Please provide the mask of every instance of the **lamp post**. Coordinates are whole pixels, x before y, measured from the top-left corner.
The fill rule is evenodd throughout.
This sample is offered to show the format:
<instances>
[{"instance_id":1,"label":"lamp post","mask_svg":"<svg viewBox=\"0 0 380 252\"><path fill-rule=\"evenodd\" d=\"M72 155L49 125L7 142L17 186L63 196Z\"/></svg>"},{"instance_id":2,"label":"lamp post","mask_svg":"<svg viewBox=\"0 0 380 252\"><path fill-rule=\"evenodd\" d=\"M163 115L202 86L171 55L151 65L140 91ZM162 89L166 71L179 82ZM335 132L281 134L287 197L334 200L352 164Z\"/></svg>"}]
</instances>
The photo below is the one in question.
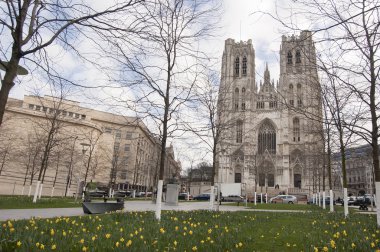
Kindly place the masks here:
<instances>
[{"instance_id":1,"label":"lamp post","mask_svg":"<svg viewBox=\"0 0 380 252\"><path fill-rule=\"evenodd\" d=\"M84 197L84 193L86 189L86 185L87 177L89 169L91 158L92 151L90 150L86 166L86 170L84 180L84 182L82 194L82 200ZM82 147L82 151L83 157L89 148L90 146L90 145L86 143L81 143Z\"/></svg>"}]
</instances>

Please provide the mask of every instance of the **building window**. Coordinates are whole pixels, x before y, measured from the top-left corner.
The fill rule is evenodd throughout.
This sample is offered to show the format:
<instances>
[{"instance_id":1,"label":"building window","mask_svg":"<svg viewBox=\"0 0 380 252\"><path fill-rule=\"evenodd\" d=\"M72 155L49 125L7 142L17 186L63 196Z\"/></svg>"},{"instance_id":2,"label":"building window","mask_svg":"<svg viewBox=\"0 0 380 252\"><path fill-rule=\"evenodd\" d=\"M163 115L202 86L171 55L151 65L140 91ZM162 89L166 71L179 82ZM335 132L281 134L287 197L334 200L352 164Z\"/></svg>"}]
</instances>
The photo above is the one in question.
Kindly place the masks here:
<instances>
[{"instance_id":1,"label":"building window","mask_svg":"<svg viewBox=\"0 0 380 252\"><path fill-rule=\"evenodd\" d=\"M48 108L47 107L43 107L43 112L47 112Z\"/></svg>"},{"instance_id":2,"label":"building window","mask_svg":"<svg viewBox=\"0 0 380 252\"><path fill-rule=\"evenodd\" d=\"M292 93L293 91L293 85L291 83L289 86L289 89Z\"/></svg>"},{"instance_id":3,"label":"building window","mask_svg":"<svg viewBox=\"0 0 380 252\"><path fill-rule=\"evenodd\" d=\"M126 132L126 139L128 140L132 139L132 132Z\"/></svg>"},{"instance_id":4,"label":"building window","mask_svg":"<svg viewBox=\"0 0 380 252\"><path fill-rule=\"evenodd\" d=\"M301 54L299 50L297 50L296 53L296 63L301 63Z\"/></svg>"},{"instance_id":5,"label":"building window","mask_svg":"<svg viewBox=\"0 0 380 252\"><path fill-rule=\"evenodd\" d=\"M120 143L116 142L114 144L114 151L118 151L120 147Z\"/></svg>"},{"instance_id":6,"label":"building window","mask_svg":"<svg viewBox=\"0 0 380 252\"><path fill-rule=\"evenodd\" d=\"M67 116L67 111L63 110L62 112L62 116Z\"/></svg>"},{"instance_id":7,"label":"building window","mask_svg":"<svg viewBox=\"0 0 380 252\"><path fill-rule=\"evenodd\" d=\"M235 173L235 183L241 183L241 173Z\"/></svg>"},{"instance_id":8,"label":"building window","mask_svg":"<svg viewBox=\"0 0 380 252\"><path fill-rule=\"evenodd\" d=\"M73 112L69 112L69 117L73 117Z\"/></svg>"},{"instance_id":9,"label":"building window","mask_svg":"<svg viewBox=\"0 0 380 252\"><path fill-rule=\"evenodd\" d=\"M41 106L37 105L36 106L36 111L40 111L41 110Z\"/></svg>"},{"instance_id":10,"label":"building window","mask_svg":"<svg viewBox=\"0 0 380 252\"><path fill-rule=\"evenodd\" d=\"M235 89L234 98L234 107L235 111L237 111L239 107L239 89L237 88Z\"/></svg>"},{"instance_id":11,"label":"building window","mask_svg":"<svg viewBox=\"0 0 380 252\"><path fill-rule=\"evenodd\" d=\"M235 76L239 76L240 62L239 57L236 57L235 62Z\"/></svg>"},{"instance_id":12,"label":"building window","mask_svg":"<svg viewBox=\"0 0 380 252\"><path fill-rule=\"evenodd\" d=\"M269 104L269 108L277 108L277 101L270 101Z\"/></svg>"},{"instance_id":13,"label":"building window","mask_svg":"<svg viewBox=\"0 0 380 252\"><path fill-rule=\"evenodd\" d=\"M297 117L293 119L293 141L295 142L299 142L300 140L300 122L299 117L298 119Z\"/></svg>"},{"instance_id":14,"label":"building window","mask_svg":"<svg viewBox=\"0 0 380 252\"><path fill-rule=\"evenodd\" d=\"M257 109L264 109L265 107L265 102L261 101L259 102L257 102Z\"/></svg>"},{"instance_id":15,"label":"building window","mask_svg":"<svg viewBox=\"0 0 380 252\"><path fill-rule=\"evenodd\" d=\"M242 143L242 136L243 126L243 122L240 120L237 121L236 132L236 143Z\"/></svg>"},{"instance_id":16,"label":"building window","mask_svg":"<svg viewBox=\"0 0 380 252\"><path fill-rule=\"evenodd\" d=\"M290 100L290 102L289 100L290 106L294 106L294 100Z\"/></svg>"},{"instance_id":17,"label":"building window","mask_svg":"<svg viewBox=\"0 0 380 252\"><path fill-rule=\"evenodd\" d=\"M112 129L107 127L104 129L105 133L112 133Z\"/></svg>"},{"instance_id":18,"label":"building window","mask_svg":"<svg viewBox=\"0 0 380 252\"><path fill-rule=\"evenodd\" d=\"M273 187L275 186L274 179L274 174L267 174L267 181L268 187Z\"/></svg>"},{"instance_id":19,"label":"building window","mask_svg":"<svg viewBox=\"0 0 380 252\"><path fill-rule=\"evenodd\" d=\"M244 111L246 109L245 102L245 96L246 92L245 88L242 88L242 110Z\"/></svg>"},{"instance_id":20,"label":"building window","mask_svg":"<svg viewBox=\"0 0 380 252\"><path fill-rule=\"evenodd\" d=\"M127 179L127 170L121 170L120 173L120 179Z\"/></svg>"},{"instance_id":21,"label":"building window","mask_svg":"<svg viewBox=\"0 0 380 252\"><path fill-rule=\"evenodd\" d=\"M86 119L86 115L81 115L81 119L83 120Z\"/></svg>"},{"instance_id":22,"label":"building window","mask_svg":"<svg viewBox=\"0 0 380 252\"><path fill-rule=\"evenodd\" d=\"M33 104L29 104L29 109L33 109L32 110L34 109L34 105Z\"/></svg>"},{"instance_id":23,"label":"building window","mask_svg":"<svg viewBox=\"0 0 380 252\"><path fill-rule=\"evenodd\" d=\"M247 60L246 56L243 57L242 66L242 72L243 76L246 76L247 74Z\"/></svg>"},{"instance_id":24,"label":"building window","mask_svg":"<svg viewBox=\"0 0 380 252\"><path fill-rule=\"evenodd\" d=\"M79 119L79 114L76 113L75 116L76 119Z\"/></svg>"},{"instance_id":25,"label":"building window","mask_svg":"<svg viewBox=\"0 0 380 252\"><path fill-rule=\"evenodd\" d=\"M302 107L302 100L300 99L297 100L297 105L298 107Z\"/></svg>"},{"instance_id":26,"label":"building window","mask_svg":"<svg viewBox=\"0 0 380 252\"><path fill-rule=\"evenodd\" d=\"M265 121L261 126L259 130L258 139L258 150L259 154L263 154L267 151L271 154L275 154L276 152L276 132L274 127L269 121Z\"/></svg>"},{"instance_id":27,"label":"building window","mask_svg":"<svg viewBox=\"0 0 380 252\"><path fill-rule=\"evenodd\" d=\"M259 186L261 187L265 186L265 174L264 173L260 173L259 176Z\"/></svg>"},{"instance_id":28,"label":"building window","mask_svg":"<svg viewBox=\"0 0 380 252\"><path fill-rule=\"evenodd\" d=\"M116 132L115 133L115 137L116 139L120 139L121 137L121 131L119 130L115 130Z\"/></svg>"},{"instance_id":29,"label":"building window","mask_svg":"<svg viewBox=\"0 0 380 252\"><path fill-rule=\"evenodd\" d=\"M292 53L290 50L287 55L287 62L288 64L292 64L292 57L293 59Z\"/></svg>"},{"instance_id":30,"label":"building window","mask_svg":"<svg viewBox=\"0 0 380 252\"><path fill-rule=\"evenodd\" d=\"M124 150L126 151L130 151L130 144L125 144Z\"/></svg>"}]
</instances>

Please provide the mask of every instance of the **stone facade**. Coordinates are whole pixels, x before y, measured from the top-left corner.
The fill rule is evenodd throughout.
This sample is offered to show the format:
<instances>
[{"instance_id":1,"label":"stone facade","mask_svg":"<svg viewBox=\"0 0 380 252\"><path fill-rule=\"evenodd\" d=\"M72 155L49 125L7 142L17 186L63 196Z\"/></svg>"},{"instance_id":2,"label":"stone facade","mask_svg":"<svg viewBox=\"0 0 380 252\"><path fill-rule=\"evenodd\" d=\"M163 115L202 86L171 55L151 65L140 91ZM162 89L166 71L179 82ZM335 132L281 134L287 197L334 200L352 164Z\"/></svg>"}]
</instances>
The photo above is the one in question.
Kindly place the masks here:
<instances>
[{"instance_id":1,"label":"stone facade","mask_svg":"<svg viewBox=\"0 0 380 252\"><path fill-rule=\"evenodd\" d=\"M79 102L50 97L25 96L23 100L9 99L7 105L5 119L1 127L0 136L0 194L27 194L32 193L43 161L46 145L49 149L49 156L46 161L47 167L44 181L43 194L67 195L71 196L85 182L95 181L107 186L111 185L116 189L122 189L151 190L156 184L159 165L160 145L156 138L152 135L142 121L134 117L128 117L86 108L80 106ZM166 170L170 171L170 176L164 178L168 180L175 174L179 174L181 169L180 162L175 160L173 146L167 155ZM51 191L54 186L55 192Z\"/></svg>"},{"instance_id":2,"label":"stone facade","mask_svg":"<svg viewBox=\"0 0 380 252\"><path fill-rule=\"evenodd\" d=\"M250 195L255 191L260 192L277 193L282 190L291 193L310 193L314 184L316 176L321 176L321 153L323 149L322 114L320 87L317 74L315 49L310 32L304 31L298 36L283 36L280 51L280 74L278 82L271 80L270 73L267 65L264 74L264 79L257 84L255 66L255 52L251 40L244 42L236 42L232 39L226 39L222 61L222 68L218 107L219 111L219 126L221 133L218 143L218 181L224 183L241 183L246 193Z\"/></svg>"}]
</instances>

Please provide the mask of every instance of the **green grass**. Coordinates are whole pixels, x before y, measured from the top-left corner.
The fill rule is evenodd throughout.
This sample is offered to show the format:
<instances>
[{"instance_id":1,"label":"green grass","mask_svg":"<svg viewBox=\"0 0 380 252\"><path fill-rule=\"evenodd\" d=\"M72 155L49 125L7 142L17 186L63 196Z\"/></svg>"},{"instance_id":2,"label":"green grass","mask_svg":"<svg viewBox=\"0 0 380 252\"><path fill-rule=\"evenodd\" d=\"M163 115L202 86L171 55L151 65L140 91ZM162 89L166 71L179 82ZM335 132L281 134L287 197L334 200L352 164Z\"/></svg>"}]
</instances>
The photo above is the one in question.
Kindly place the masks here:
<instances>
[{"instance_id":1,"label":"green grass","mask_svg":"<svg viewBox=\"0 0 380 252\"><path fill-rule=\"evenodd\" d=\"M34 198L25 196L0 196L0 209L21 209L44 208L62 208L81 207L81 199L78 199L76 203L74 198L50 197L42 198L35 203L32 202Z\"/></svg>"},{"instance_id":2,"label":"green grass","mask_svg":"<svg viewBox=\"0 0 380 252\"><path fill-rule=\"evenodd\" d=\"M46 219L37 219L0 222L0 251L40 251L44 249L50 251L53 247L57 251L171 251L307 251L327 251L374 251L379 248L380 233L376 226L375 216L371 215L352 214L349 219L343 219L341 214L332 214L319 210L301 213L257 212L225 212L191 211L186 212L164 211L160 222L155 220L153 212L116 213L103 215Z\"/></svg>"}]
</instances>

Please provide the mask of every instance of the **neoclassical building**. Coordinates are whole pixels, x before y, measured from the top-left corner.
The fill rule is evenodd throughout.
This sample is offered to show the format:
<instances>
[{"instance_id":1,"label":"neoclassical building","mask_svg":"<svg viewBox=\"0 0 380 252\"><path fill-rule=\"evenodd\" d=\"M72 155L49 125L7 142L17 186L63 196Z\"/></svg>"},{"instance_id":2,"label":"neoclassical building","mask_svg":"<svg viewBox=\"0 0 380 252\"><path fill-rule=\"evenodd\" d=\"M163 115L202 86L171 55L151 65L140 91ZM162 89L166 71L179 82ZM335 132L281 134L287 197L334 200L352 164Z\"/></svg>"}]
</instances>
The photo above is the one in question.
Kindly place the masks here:
<instances>
[{"instance_id":1,"label":"neoclassical building","mask_svg":"<svg viewBox=\"0 0 380 252\"><path fill-rule=\"evenodd\" d=\"M251 40L244 42L236 42L232 39L226 39L222 60L221 81L218 107L220 135L218 142L218 181L224 183L242 183L243 194L251 194L255 191L260 192L277 193L282 190L291 193L308 193L312 191L321 175L323 140L323 136L321 95L316 65L315 47L310 31L304 31L298 36L283 36L280 49L280 74L278 82L271 79L270 72L267 65L262 79L256 81L255 58L255 52Z\"/></svg>"},{"instance_id":2,"label":"neoclassical building","mask_svg":"<svg viewBox=\"0 0 380 252\"><path fill-rule=\"evenodd\" d=\"M46 160L46 169L44 173L44 184L42 194L47 195L66 195L71 196L81 188L80 184L91 181L114 187L114 189L134 189L139 191L152 190L156 185L158 178L158 172L161 146L158 140L140 119L83 107L79 102L50 96L43 97L28 95L22 100L9 98L3 123L0 128L0 194L28 194L33 193L42 165L43 160ZM175 159L173 146L171 144L167 149L164 183L168 183L174 176L178 178L181 170L181 163ZM45 148L49 149L48 154L44 158Z\"/></svg>"}]
</instances>

